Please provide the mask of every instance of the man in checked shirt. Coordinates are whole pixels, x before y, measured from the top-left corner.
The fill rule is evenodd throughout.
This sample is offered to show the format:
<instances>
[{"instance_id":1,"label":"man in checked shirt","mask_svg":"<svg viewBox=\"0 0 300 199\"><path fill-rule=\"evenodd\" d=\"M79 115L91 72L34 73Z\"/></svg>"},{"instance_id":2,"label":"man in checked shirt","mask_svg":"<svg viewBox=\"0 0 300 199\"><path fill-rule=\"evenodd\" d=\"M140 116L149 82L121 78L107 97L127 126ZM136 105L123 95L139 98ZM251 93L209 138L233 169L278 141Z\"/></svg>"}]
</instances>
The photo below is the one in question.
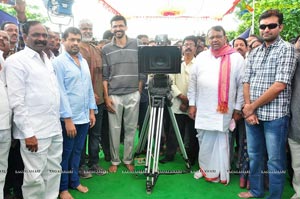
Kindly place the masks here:
<instances>
[{"instance_id":1,"label":"man in checked shirt","mask_svg":"<svg viewBox=\"0 0 300 199\"><path fill-rule=\"evenodd\" d=\"M264 44L251 51L248 57L244 79L244 96L245 104L243 109L243 113L246 121L246 128L249 158L250 160L250 191L239 193L240 198L264 197L264 188L263 177L264 173L268 173L269 177L269 194L268 199L281 199L285 182L286 156L287 130L289 122L289 113L291 94L291 81L293 77L296 65L295 49L292 45L285 41L280 37L280 33L283 29L283 14L276 10L267 10L259 17L259 28L261 37L264 39ZM267 163L268 170L264 172L264 156L266 150L269 158Z\"/></svg>"}]
</instances>

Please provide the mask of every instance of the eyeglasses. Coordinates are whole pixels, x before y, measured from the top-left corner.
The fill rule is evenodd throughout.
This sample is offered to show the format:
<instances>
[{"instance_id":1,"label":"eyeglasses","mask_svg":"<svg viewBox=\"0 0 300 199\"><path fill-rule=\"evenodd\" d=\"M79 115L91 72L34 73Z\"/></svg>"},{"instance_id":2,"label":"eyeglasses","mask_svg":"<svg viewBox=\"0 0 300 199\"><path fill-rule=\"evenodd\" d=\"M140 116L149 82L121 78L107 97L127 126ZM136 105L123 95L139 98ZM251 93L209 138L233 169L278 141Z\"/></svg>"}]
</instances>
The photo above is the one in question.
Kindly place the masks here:
<instances>
[{"instance_id":1,"label":"eyeglasses","mask_svg":"<svg viewBox=\"0 0 300 199\"><path fill-rule=\"evenodd\" d=\"M274 29L280 25L276 23L273 23L269 24L265 25L267 24L261 24L259 27L259 29L264 30L268 27L269 30Z\"/></svg>"}]
</instances>

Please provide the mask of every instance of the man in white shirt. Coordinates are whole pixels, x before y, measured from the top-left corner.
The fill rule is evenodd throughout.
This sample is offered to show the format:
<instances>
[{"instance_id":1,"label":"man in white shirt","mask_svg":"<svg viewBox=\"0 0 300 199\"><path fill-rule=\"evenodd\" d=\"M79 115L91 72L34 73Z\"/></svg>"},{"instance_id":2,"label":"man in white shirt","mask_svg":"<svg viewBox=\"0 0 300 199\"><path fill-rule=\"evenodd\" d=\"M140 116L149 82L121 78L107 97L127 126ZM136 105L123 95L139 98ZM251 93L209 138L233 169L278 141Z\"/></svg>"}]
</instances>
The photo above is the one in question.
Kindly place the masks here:
<instances>
[{"instance_id":1,"label":"man in white shirt","mask_svg":"<svg viewBox=\"0 0 300 199\"><path fill-rule=\"evenodd\" d=\"M11 110L9 107L7 92L6 84L4 76L3 68L4 60L3 53L5 53L9 52L9 41L10 43L9 35L4 31L0 31L0 94L1 98L0 103L0 158L0 199L3 199L3 193L4 183L7 171L8 163L8 156L11 143Z\"/></svg>"},{"instance_id":2,"label":"man in white shirt","mask_svg":"<svg viewBox=\"0 0 300 199\"><path fill-rule=\"evenodd\" d=\"M243 102L243 88L242 81L244 66L244 61L243 57L228 45L225 30L220 26L213 26L208 32L208 38L211 49L201 52L197 57L191 73L188 92L189 106L189 116L195 120L195 127L198 133L197 135L199 143L199 161L200 171L195 174L195 178L205 177L207 181L220 182L225 184L229 183L229 171L230 167L229 160L229 125L233 115L237 115L241 109Z\"/></svg>"},{"instance_id":3,"label":"man in white shirt","mask_svg":"<svg viewBox=\"0 0 300 199\"><path fill-rule=\"evenodd\" d=\"M21 155L25 166L24 173L24 179L22 189L24 199L56 199L58 195L59 191L60 173L61 169L60 165L62 153L62 138L61 127L59 118L60 96L57 80L51 63L47 56L43 51L47 44L47 32L44 26L38 21L29 21L23 27L23 34L26 45L25 49L18 52L11 56L5 61L6 75L9 103L14 115L13 134L15 139L20 139L21 147Z\"/></svg>"}]
</instances>

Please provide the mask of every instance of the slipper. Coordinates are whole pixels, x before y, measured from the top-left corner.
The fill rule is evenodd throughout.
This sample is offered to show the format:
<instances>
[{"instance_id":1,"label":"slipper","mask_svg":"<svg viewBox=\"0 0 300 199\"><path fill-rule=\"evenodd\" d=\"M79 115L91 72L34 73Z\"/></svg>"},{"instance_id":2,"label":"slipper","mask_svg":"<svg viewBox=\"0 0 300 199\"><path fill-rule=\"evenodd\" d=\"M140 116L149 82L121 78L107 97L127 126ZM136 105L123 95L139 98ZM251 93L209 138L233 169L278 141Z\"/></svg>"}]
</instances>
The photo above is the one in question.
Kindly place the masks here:
<instances>
[{"instance_id":1,"label":"slipper","mask_svg":"<svg viewBox=\"0 0 300 199\"><path fill-rule=\"evenodd\" d=\"M68 190L67 190L60 192L59 197L59 199L74 199L71 194L70 194Z\"/></svg>"},{"instance_id":2,"label":"slipper","mask_svg":"<svg viewBox=\"0 0 300 199\"><path fill-rule=\"evenodd\" d=\"M116 173L117 169L118 169L117 165L111 165L109 168L109 172L112 173Z\"/></svg>"},{"instance_id":3,"label":"slipper","mask_svg":"<svg viewBox=\"0 0 300 199\"><path fill-rule=\"evenodd\" d=\"M202 170L199 170L194 173L194 177L195 179L199 179L203 177L203 175L201 171Z\"/></svg>"},{"instance_id":4,"label":"slipper","mask_svg":"<svg viewBox=\"0 0 300 199\"><path fill-rule=\"evenodd\" d=\"M134 166L130 164L125 164L126 168L131 172L135 171L134 170Z\"/></svg>"},{"instance_id":5,"label":"slipper","mask_svg":"<svg viewBox=\"0 0 300 199\"><path fill-rule=\"evenodd\" d=\"M247 198L245 199L250 198L254 198L254 196L249 192L242 192L237 195L241 198Z\"/></svg>"}]
</instances>

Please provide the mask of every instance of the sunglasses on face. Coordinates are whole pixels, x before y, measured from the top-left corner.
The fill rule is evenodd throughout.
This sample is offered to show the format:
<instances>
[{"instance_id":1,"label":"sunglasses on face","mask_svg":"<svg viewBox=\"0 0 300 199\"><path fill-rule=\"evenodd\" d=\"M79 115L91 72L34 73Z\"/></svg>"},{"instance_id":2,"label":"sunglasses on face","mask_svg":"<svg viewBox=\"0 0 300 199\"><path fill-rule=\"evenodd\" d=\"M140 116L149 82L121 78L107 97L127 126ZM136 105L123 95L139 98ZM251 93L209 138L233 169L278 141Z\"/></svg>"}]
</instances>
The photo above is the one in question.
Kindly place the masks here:
<instances>
[{"instance_id":1,"label":"sunglasses on face","mask_svg":"<svg viewBox=\"0 0 300 199\"><path fill-rule=\"evenodd\" d=\"M280 25L276 23L273 23L269 24L265 25L267 24L262 24L258 27L262 30L264 30L268 27L269 30L274 29Z\"/></svg>"}]
</instances>

